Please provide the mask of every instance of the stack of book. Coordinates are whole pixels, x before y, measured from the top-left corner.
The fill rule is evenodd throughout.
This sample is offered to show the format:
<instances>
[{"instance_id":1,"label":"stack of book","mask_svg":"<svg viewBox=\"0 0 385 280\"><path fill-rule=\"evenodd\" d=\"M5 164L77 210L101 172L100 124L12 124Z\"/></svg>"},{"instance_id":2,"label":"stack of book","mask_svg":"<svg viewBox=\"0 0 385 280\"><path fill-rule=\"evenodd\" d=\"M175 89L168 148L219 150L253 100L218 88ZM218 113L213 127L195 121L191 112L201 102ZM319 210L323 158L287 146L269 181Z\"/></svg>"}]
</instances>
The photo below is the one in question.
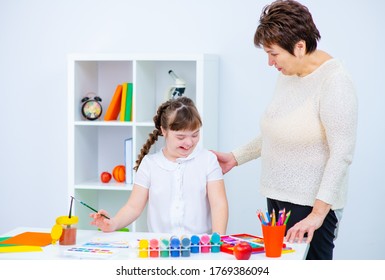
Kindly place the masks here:
<instances>
[{"instance_id":1,"label":"stack of book","mask_svg":"<svg viewBox=\"0 0 385 280\"><path fill-rule=\"evenodd\" d=\"M114 94L104 117L104 121L109 121L118 120L118 116L120 121L133 121L132 115L132 111L133 89L133 83L124 83L117 86Z\"/></svg>"}]
</instances>

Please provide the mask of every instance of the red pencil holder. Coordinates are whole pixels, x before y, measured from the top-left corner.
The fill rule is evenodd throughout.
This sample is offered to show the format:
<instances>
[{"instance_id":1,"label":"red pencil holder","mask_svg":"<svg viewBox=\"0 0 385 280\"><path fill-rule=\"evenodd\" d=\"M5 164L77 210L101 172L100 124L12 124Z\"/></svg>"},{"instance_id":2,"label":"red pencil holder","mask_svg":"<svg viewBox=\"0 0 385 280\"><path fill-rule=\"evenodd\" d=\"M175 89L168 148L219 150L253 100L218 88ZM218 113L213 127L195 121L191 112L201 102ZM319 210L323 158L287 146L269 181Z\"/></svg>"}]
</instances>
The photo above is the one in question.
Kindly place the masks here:
<instances>
[{"instance_id":1,"label":"red pencil holder","mask_svg":"<svg viewBox=\"0 0 385 280\"><path fill-rule=\"evenodd\" d=\"M277 226L270 226L262 225L262 229L264 242L265 252L266 257L280 257L282 253L284 236L285 234L286 227L285 225Z\"/></svg>"}]
</instances>

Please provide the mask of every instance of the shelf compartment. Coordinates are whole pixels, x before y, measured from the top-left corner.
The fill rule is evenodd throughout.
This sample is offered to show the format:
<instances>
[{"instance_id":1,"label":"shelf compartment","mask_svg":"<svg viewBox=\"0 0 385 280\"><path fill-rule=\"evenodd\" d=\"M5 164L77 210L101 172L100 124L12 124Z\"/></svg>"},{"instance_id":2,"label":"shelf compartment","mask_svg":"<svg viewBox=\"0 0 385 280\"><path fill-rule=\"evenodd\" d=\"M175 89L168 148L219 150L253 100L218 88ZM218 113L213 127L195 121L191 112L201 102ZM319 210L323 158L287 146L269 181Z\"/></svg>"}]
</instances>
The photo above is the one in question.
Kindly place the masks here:
<instances>
[{"instance_id":1,"label":"shelf compartment","mask_svg":"<svg viewBox=\"0 0 385 280\"><path fill-rule=\"evenodd\" d=\"M69 75L73 75L73 90L74 94L72 102L74 118L75 121L85 120L84 119L81 113L81 108L82 104L81 101L86 94L90 92L93 92L102 99L103 114L102 114L101 119L103 119L111 100L117 86L125 82L133 82L133 61L71 61L74 73L69 73Z\"/></svg>"},{"instance_id":2,"label":"shelf compartment","mask_svg":"<svg viewBox=\"0 0 385 280\"><path fill-rule=\"evenodd\" d=\"M169 88L174 85L174 81L168 73L172 69L181 79L185 80L186 84L185 96L187 96L193 100L196 100L196 75L197 67L195 61L175 61L171 60L163 61L156 61L138 60L135 64L135 71L134 94L135 104L134 111L136 118L135 120L141 122L150 122L153 118L158 106L166 100L166 94Z\"/></svg>"},{"instance_id":3,"label":"shelf compartment","mask_svg":"<svg viewBox=\"0 0 385 280\"><path fill-rule=\"evenodd\" d=\"M97 184L100 174L105 171L112 173L113 168L118 165L125 165L124 140L133 137L132 127L108 126L76 126L74 136L74 185L82 185L86 182L93 182Z\"/></svg>"},{"instance_id":4,"label":"shelf compartment","mask_svg":"<svg viewBox=\"0 0 385 280\"><path fill-rule=\"evenodd\" d=\"M126 202L132 190L132 184L118 183L112 179L110 183L105 184L100 181L100 174L104 171L112 172L115 165L125 165L124 139L133 138L133 150L132 161L133 167L141 148L154 128L153 117L156 113L157 107L166 100L166 92L175 83L168 73L171 69L182 79L186 81L186 88L185 95L191 98L195 103L202 118L201 140L199 145L209 149L217 149L218 109L218 59L217 55L199 54L136 54L114 53L87 53L83 54L69 54L68 59L68 180L69 193L84 201L96 209L107 209L112 217ZM125 82L133 82L133 118L132 122L104 121L104 117L117 86ZM95 121L87 121L83 119L81 112L81 99L89 92L93 92L102 98L103 113L100 119ZM96 229L90 225L89 209L76 204L76 210L80 219L79 228ZM139 219L130 226L130 230L137 231L147 231L145 210ZM160 136L158 141L151 147L150 154L159 151L164 145L164 138Z\"/></svg>"}]
</instances>

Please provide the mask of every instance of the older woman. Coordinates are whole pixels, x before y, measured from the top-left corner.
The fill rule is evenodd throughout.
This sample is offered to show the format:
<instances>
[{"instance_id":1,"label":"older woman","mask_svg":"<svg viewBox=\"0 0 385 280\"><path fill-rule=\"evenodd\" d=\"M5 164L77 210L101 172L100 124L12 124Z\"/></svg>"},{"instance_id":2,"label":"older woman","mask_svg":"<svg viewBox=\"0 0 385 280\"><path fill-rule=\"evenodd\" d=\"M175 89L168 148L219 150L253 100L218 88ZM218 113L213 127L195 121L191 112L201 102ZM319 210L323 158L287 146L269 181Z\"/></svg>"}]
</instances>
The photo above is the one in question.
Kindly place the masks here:
<instances>
[{"instance_id":1,"label":"older woman","mask_svg":"<svg viewBox=\"0 0 385 280\"><path fill-rule=\"evenodd\" d=\"M236 166L260 157L262 161L260 192L267 197L268 210L277 212L284 208L292 213L287 225L286 239L290 242L306 240L310 243L307 259L332 259L336 232L346 200L348 177L348 168L352 161L356 137L357 115L357 102L354 88L351 80L340 62L327 53L317 49L317 42L321 37L307 7L295 1L275 1L263 9L253 41L257 47L262 47L267 54L269 66L273 66L280 72L273 98L260 122L261 135L247 144L229 153L216 153L224 174Z\"/></svg>"}]
</instances>

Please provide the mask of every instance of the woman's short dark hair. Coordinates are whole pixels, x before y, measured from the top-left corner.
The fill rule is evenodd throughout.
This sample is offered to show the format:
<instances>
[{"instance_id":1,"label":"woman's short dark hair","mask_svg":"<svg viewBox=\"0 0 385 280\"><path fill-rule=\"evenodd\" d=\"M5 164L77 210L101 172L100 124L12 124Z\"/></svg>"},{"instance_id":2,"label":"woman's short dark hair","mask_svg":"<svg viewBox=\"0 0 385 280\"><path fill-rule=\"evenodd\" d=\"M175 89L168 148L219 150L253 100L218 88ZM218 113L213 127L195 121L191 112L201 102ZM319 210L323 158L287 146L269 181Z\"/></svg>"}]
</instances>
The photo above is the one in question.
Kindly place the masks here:
<instances>
[{"instance_id":1,"label":"woman's short dark hair","mask_svg":"<svg viewBox=\"0 0 385 280\"><path fill-rule=\"evenodd\" d=\"M294 50L295 44L302 40L306 41L306 53L311 53L317 49L317 41L322 37L313 21L312 16L307 7L294 0L278 0L264 7L261 14L259 24L255 33L254 40L255 46L260 47L264 46L268 47L275 44L279 46L294 55Z\"/></svg>"}]
</instances>

